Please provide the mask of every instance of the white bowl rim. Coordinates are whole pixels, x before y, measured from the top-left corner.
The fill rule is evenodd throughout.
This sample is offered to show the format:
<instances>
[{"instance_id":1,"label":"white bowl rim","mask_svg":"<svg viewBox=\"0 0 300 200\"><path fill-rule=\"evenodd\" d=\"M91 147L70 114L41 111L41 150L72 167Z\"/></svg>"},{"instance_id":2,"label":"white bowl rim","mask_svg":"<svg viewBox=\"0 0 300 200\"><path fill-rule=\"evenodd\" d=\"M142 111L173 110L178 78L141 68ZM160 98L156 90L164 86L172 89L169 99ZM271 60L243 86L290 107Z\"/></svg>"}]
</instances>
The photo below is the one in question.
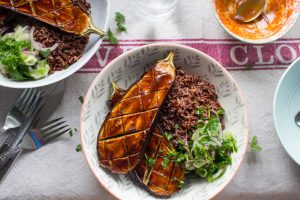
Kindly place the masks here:
<instances>
[{"instance_id":1,"label":"white bowl rim","mask_svg":"<svg viewBox=\"0 0 300 200\"><path fill-rule=\"evenodd\" d=\"M81 64L76 67L69 68L68 67L69 71L58 77L41 83L37 84L40 80L31 81L26 84L21 84L27 82L19 82L12 84L10 83L12 82L2 82L1 81L0 86L9 88L20 89L33 88L37 88L53 84L60 81L65 79L72 75L84 66L94 55L94 53L92 53L86 56L83 54L81 62L83 64ZM107 14L104 25L103 30L108 30L108 25L110 17L111 5L110 0L106 0L107 6ZM95 52L100 46L102 42L103 38L99 38L97 42L93 44L91 48L90 47L90 51ZM55 72L54 74L51 75L55 75Z\"/></svg>"},{"instance_id":2,"label":"white bowl rim","mask_svg":"<svg viewBox=\"0 0 300 200\"><path fill-rule=\"evenodd\" d=\"M246 147L242 155L242 159L237 165L235 172L231 174L225 182L222 187L219 188L211 198L212 199L222 192L228 185L232 180L239 170L241 165L245 159L249 141L249 117L248 106L246 103L244 96L241 91L240 88L232 76L220 63L210 56L201 51L188 46L174 43L163 42L159 42L150 44L137 47L126 52L122 54L109 63L96 77L90 86L87 93L85 97L91 96L92 90L98 81L102 76L109 68L117 63L119 59L120 59L138 51L142 48L146 47L159 46L168 46L171 48L176 48L174 47L186 49L202 55L216 64L225 70L223 71L232 82L236 84L237 90L241 97L241 99L245 106L246 124L246 132L245 130L246 138ZM80 119L80 136L81 144L85 157L85 159L94 175L102 187L103 188L114 197L121 200L120 198L110 191L97 175L93 169L87 158L87 153L85 150L85 146L83 142L83 117L84 109L86 106L86 99L85 99L82 106L81 110Z\"/></svg>"},{"instance_id":3,"label":"white bowl rim","mask_svg":"<svg viewBox=\"0 0 300 200\"><path fill-rule=\"evenodd\" d=\"M292 63L290 65L286 71L283 74L280 79L275 91L273 103L273 119L277 135L278 136L281 143L287 153L290 157L291 158L299 165L300 165L300 161L299 159L297 160L293 155L293 153L288 150L287 145L287 144L283 142L283 134L279 134L280 131L279 130L277 123L277 117L276 113L277 109L276 104L277 106L278 97L280 89L281 86L286 77L286 76L294 67L299 61L300 63L300 57L297 59Z\"/></svg>"},{"instance_id":4,"label":"white bowl rim","mask_svg":"<svg viewBox=\"0 0 300 200\"><path fill-rule=\"evenodd\" d=\"M287 28L285 32L281 32L280 34L276 35L276 34L271 37L260 39L254 40L256 39L247 39L237 35L232 32L224 25L220 19L214 6L214 2L217 0L211 0L211 6L215 17L220 26L230 35L234 38L246 43L251 44L265 44L273 42L281 38L289 32L295 24L299 17L300 12L298 11L296 14L292 24Z\"/></svg>"}]
</instances>

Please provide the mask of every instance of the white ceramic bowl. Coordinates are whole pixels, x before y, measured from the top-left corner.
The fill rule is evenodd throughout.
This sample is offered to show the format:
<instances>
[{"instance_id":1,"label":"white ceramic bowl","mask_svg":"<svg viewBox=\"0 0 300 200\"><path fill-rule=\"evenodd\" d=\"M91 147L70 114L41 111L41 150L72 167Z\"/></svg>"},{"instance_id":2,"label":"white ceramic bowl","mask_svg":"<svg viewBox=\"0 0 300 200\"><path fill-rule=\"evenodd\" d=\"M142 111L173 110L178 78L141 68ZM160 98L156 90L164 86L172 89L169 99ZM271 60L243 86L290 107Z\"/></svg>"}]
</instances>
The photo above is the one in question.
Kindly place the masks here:
<instances>
[{"instance_id":1,"label":"white ceramic bowl","mask_svg":"<svg viewBox=\"0 0 300 200\"><path fill-rule=\"evenodd\" d=\"M17 82L9 79L1 74L0 75L0 86L12 88L31 88L40 87L52 84L68 77L77 71L87 63L96 52L98 50L102 40L100 37L94 34L90 34L89 42L86 47L83 55L78 61L70 66L66 70L58 71L42 79L38 80L27 81L21 82ZM92 19L95 25L103 30L108 30L108 24L110 8L110 4L108 0L87 0L91 3L92 13Z\"/></svg>"},{"instance_id":2,"label":"white ceramic bowl","mask_svg":"<svg viewBox=\"0 0 300 200\"><path fill-rule=\"evenodd\" d=\"M186 71L191 74L198 74L204 79L209 81L215 85L219 100L226 112L225 122L226 130L231 132L236 136L238 148L238 153L232 154L232 165L228 167L226 174L219 180L212 183L208 183L200 179L193 182L189 182L185 188L178 193L171 197L171 199L189 200L194 199L200 200L209 199L213 197L221 191L230 181L236 173L242 161L245 154L248 142L248 122L246 112L245 104L242 98L239 88L229 73L217 61L205 54L195 49L185 46L175 44L161 43L157 43L136 48L121 55L104 68L91 85L85 98L81 113L81 140L83 149L88 163L95 176L103 186L105 188L118 199L131 200L146 200L155 199L155 197L150 195L144 188L140 187L132 181L129 175L115 175L110 173L99 166L98 161L96 147L98 132L109 110L107 103L110 93L110 84L114 79L122 88L127 88L134 82L139 79L140 75L145 71L145 66L152 66L156 61L165 57L168 51L173 50L175 53L175 66L183 66Z\"/></svg>"},{"instance_id":3,"label":"white ceramic bowl","mask_svg":"<svg viewBox=\"0 0 300 200\"><path fill-rule=\"evenodd\" d=\"M216 10L216 6L215 2L219 0L211 0L212 4L212 8L214 12L214 14L217 20L223 29L233 37L239 40L247 43L256 44L262 44L271 42L276 40L282 37L292 28L296 21L299 15L300 6L300 2L297 0L294 1L293 8L293 12L289 18L287 20L280 30L271 36L266 38L260 39L250 39L242 37L234 33L228 28L224 25L219 16Z\"/></svg>"},{"instance_id":4,"label":"white ceramic bowl","mask_svg":"<svg viewBox=\"0 0 300 200\"><path fill-rule=\"evenodd\" d=\"M300 110L300 105L299 101L300 95L300 58L291 64L289 68L285 72L281 78L279 82L275 93L273 105L273 116L276 129L279 138L283 146L292 159L300 166L300 127L297 126L294 120L296 115Z\"/></svg>"}]
</instances>

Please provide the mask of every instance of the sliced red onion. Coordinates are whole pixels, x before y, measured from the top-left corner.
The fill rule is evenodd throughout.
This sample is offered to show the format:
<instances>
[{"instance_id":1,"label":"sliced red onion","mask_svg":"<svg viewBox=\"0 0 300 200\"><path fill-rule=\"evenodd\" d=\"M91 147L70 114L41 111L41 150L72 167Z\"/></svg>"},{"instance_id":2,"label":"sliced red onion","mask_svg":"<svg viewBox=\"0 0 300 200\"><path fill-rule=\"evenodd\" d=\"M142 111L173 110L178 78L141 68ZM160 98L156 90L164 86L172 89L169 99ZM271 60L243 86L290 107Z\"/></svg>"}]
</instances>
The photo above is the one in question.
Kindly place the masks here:
<instances>
[{"instance_id":1,"label":"sliced red onion","mask_svg":"<svg viewBox=\"0 0 300 200\"><path fill-rule=\"evenodd\" d=\"M45 48L44 48L42 44L34 40L34 33L35 29L33 26L30 30L30 39L31 43L34 48L35 49L39 51L49 51L47 50L54 51L58 46L58 45L56 42L53 46Z\"/></svg>"},{"instance_id":2,"label":"sliced red onion","mask_svg":"<svg viewBox=\"0 0 300 200\"><path fill-rule=\"evenodd\" d=\"M187 135L184 135L184 142L187 147L188 147L188 144Z\"/></svg>"},{"instance_id":3,"label":"sliced red onion","mask_svg":"<svg viewBox=\"0 0 300 200\"><path fill-rule=\"evenodd\" d=\"M25 51L24 49L23 54L27 55L31 55L36 56L40 53L37 51L31 51L33 52L26 50Z\"/></svg>"}]
</instances>

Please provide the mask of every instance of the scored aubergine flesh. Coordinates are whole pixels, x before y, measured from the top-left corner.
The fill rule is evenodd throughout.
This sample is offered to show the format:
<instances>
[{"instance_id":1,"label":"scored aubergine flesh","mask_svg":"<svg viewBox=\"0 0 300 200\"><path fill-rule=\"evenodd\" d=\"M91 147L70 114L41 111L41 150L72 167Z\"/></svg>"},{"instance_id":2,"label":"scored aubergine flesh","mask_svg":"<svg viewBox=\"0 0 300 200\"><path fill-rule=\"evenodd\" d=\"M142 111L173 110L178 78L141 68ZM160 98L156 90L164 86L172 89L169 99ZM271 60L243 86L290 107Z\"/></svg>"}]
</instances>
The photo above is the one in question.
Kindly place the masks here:
<instances>
[{"instance_id":1,"label":"scored aubergine flesh","mask_svg":"<svg viewBox=\"0 0 300 200\"><path fill-rule=\"evenodd\" d=\"M180 189L180 182L184 181L185 177L185 168L183 164L176 164L172 158L169 158L169 160L164 168L162 164L163 160L167 157L168 152L175 150L171 142L166 139L161 133L162 131L158 128L156 128L152 135L144 155L141 161L137 166L134 171L139 181L152 193L158 196L163 197L169 197ZM155 159L156 161L152 167L147 163L147 159Z\"/></svg>"},{"instance_id":2,"label":"scored aubergine flesh","mask_svg":"<svg viewBox=\"0 0 300 200\"><path fill-rule=\"evenodd\" d=\"M84 35L90 33L94 33L98 34L103 37L106 35L103 31L96 28L93 24L89 16L89 14L84 8L78 0L0 0L0 7L6 8L15 12L23 14L48 24L56 27L64 31L78 35Z\"/></svg>"},{"instance_id":3,"label":"scored aubergine flesh","mask_svg":"<svg viewBox=\"0 0 300 200\"><path fill-rule=\"evenodd\" d=\"M172 51L167 58L159 62L152 68L142 75L141 79L135 83L121 96L119 96L119 101L112 104L113 106L111 111L107 116L98 134L98 140L97 149L100 166L107 168L114 173L123 174L127 173L133 170L141 158L143 152L146 147L148 139L156 122L157 116L160 108L165 99L169 90L170 89L175 78L175 68L173 64L174 53Z\"/></svg>"}]
</instances>

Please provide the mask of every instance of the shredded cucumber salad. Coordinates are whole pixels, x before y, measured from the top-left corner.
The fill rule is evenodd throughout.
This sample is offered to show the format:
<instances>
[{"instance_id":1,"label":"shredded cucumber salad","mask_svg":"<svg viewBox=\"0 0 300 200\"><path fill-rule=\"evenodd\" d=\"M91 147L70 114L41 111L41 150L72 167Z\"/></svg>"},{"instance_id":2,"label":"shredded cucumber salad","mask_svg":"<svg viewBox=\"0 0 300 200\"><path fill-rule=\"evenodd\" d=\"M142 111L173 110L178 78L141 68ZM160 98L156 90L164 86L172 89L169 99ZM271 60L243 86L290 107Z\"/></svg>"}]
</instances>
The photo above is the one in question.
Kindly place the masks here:
<instances>
[{"instance_id":1,"label":"shredded cucumber salad","mask_svg":"<svg viewBox=\"0 0 300 200\"><path fill-rule=\"evenodd\" d=\"M21 27L23 26L18 25L14 28L14 32L3 34L5 35L0 35L0 73L4 74L9 78L16 81L35 80L43 78L47 76L49 72L50 68L48 63L47 63L46 59L50 54L53 49L47 48L40 48L36 47L37 43L33 41L33 33L34 29L30 31L28 26Z\"/></svg>"}]
</instances>

